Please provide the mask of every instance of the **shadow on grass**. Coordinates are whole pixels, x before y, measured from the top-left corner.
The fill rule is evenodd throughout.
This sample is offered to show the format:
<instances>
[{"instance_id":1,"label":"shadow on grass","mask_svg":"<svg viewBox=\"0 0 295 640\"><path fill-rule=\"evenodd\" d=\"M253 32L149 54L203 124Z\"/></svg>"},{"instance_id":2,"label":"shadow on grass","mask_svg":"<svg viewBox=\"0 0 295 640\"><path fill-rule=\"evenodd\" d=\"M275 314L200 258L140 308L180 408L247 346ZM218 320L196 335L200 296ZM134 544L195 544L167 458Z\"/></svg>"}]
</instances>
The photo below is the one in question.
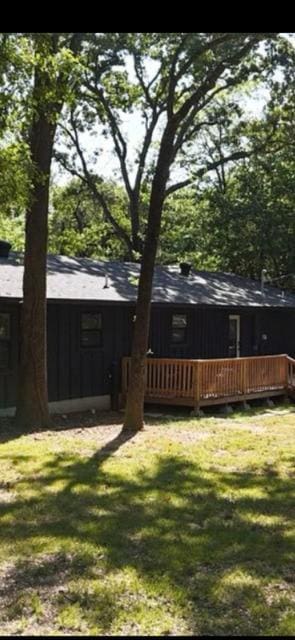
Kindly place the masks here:
<instances>
[{"instance_id":1,"label":"shadow on grass","mask_svg":"<svg viewBox=\"0 0 295 640\"><path fill-rule=\"evenodd\" d=\"M209 470L205 473L195 464L183 458L168 455L158 459L157 466L150 469L137 467L133 474L123 473L129 460L123 456L116 469L103 464L133 435L122 433L88 459L82 459L70 454L54 454L44 463L40 474L15 482L16 497L19 481L23 495L28 488L30 495L25 499L16 498L12 503L1 503L2 524L0 530L0 542L21 546L23 556L29 557L8 570L1 595L9 612L25 588L54 587L53 598L58 606L69 602L83 612L83 617L89 625L97 625L102 632L109 633L114 621L122 612L121 588L111 582L114 573L131 568L141 580L159 590L175 589L182 614L193 634L232 635L273 634L289 604L280 597L271 604L267 597L267 585L273 581L288 589L294 578L290 564L294 548L291 532L291 517L294 501L292 479L280 477L275 468L262 470L260 475L242 472L223 473ZM96 581L96 588L89 592L73 585L82 578ZM70 580L72 585L65 594L60 590ZM103 588L98 585L103 576L106 580ZM49 549L60 548L58 553Z\"/></svg>"},{"instance_id":2,"label":"shadow on grass","mask_svg":"<svg viewBox=\"0 0 295 640\"><path fill-rule=\"evenodd\" d=\"M29 433L56 432L77 429L84 429L102 426L122 425L123 419L123 412L107 411L98 411L94 413L87 411L74 413L70 413L65 415L57 414L51 416L51 423L50 428L37 430L37 428L32 429ZM273 409L268 409L265 404L261 407L261 400L256 401L251 401L252 405L250 409L246 411L242 411L240 402L232 405L234 410L232 414L223 413L225 405L220 405L208 407L203 407L204 414L203 418L215 418L219 420L232 422L235 418L248 418L268 414L271 418L277 410L281 410L287 413L295 413L295 402L285 405L280 402L276 403ZM175 423L198 418L192 416L192 407L187 407L179 406L148 404L145 407L145 420L147 424L165 424L169 422ZM0 444L14 440L28 434L22 431L15 423L14 418L0 418Z\"/></svg>"},{"instance_id":3,"label":"shadow on grass","mask_svg":"<svg viewBox=\"0 0 295 640\"><path fill-rule=\"evenodd\" d=\"M48 431L55 432L76 429L84 429L103 426L121 425L123 420L123 414L111 411L102 412L97 412L93 413L89 411L82 412L65 414L56 414L51 416L51 426L47 429L42 429L34 428L29 432L25 432L16 425L14 418L0 418L0 443L4 443L32 433L43 433Z\"/></svg>"}]
</instances>

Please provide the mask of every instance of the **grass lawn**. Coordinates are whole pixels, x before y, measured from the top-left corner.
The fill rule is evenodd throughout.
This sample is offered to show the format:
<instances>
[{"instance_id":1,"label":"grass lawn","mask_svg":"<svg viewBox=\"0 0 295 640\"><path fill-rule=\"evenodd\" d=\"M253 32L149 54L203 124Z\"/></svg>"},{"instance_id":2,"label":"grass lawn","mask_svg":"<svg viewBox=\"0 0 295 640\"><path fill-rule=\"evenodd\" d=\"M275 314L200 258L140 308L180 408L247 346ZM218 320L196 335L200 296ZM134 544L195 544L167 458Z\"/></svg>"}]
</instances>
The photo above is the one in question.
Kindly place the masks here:
<instances>
[{"instance_id":1,"label":"grass lawn","mask_svg":"<svg viewBox=\"0 0 295 640\"><path fill-rule=\"evenodd\" d=\"M294 582L294 499L295 417L294 406L258 409L249 415L236 413L226 418L150 418L144 431L132 437L122 438L118 415L88 418L89 425L79 429L79 418L72 417L72 425L52 431L19 436L5 422L0 435L0 497L1 501L0 556L0 634L67 635L291 635L295 635Z\"/></svg>"}]
</instances>

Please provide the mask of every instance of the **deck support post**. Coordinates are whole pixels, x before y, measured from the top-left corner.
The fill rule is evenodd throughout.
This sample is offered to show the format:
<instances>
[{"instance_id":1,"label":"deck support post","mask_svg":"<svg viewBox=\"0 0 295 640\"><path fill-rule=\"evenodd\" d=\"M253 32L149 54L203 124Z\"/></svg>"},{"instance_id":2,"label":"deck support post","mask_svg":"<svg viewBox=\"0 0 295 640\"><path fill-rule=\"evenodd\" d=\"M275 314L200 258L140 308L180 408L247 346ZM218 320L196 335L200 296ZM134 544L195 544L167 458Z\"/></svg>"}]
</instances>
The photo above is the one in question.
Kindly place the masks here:
<instances>
[{"instance_id":1,"label":"deck support post","mask_svg":"<svg viewBox=\"0 0 295 640\"><path fill-rule=\"evenodd\" d=\"M225 415L229 415L233 413L233 409L231 405L229 404L225 404L224 407L221 408L221 413Z\"/></svg>"},{"instance_id":2,"label":"deck support post","mask_svg":"<svg viewBox=\"0 0 295 640\"><path fill-rule=\"evenodd\" d=\"M190 413L191 417L203 417L205 415L204 411L200 408L195 407Z\"/></svg>"},{"instance_id":3,"label":"deck support post","mask_svg":"<svg viewBox=\"0 0 295 640\"><path fill-rule=\"evenodd\" d=\"M269 407L274 407L274 403L268 396L265 401L266 406Z\"/></svg>"}]
</instances>

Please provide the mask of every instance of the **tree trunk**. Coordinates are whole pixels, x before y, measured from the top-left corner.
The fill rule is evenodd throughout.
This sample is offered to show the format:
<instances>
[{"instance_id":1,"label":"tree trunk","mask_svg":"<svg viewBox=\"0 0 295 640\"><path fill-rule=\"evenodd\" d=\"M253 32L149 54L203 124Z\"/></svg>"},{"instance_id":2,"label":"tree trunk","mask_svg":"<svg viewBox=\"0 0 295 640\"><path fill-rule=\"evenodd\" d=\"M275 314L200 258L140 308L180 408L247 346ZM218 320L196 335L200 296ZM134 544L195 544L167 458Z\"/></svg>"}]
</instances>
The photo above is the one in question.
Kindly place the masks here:
<instances>
[{"instance_id":1,"label":"tree trunk","mask_svg":"<svg viewBox=\"0 0 295 640\"><path fill-rule=\"evenodd\" d=\"M26 217L26 226L22 309L21 326L21 357L18 380L18 391L16 417L16 421L24 430L36 427L47 427L50 423L48 407L46 340L46 271L48 219L49 185L50 171L55 125L50 123L43 113L38 113L33 121L30 139L30 147L33 172L31 198Z\"/></svg>"},{"instance_id":2,"label":"tree trunk","mask_svg":"<svg viewBox=\"0 0 295 640\"><path fill-rule=\"evenodd\" d=\"M157 165L153 181L150 200L147 230L141 266L136 311L136 317L132 349L130 382L128 391L124 423L124 429L137 431L143 428L144 422L145 369L148 344L153 275L161 224L161 219L166 187L169 175L169 170L173 155L173 145L175 129L171 124L166 127L161 143Z\"/></svg>"},{"instance_id":3,"label":"tree trunk","mask_svg":"<svg viewBox=\"0 0 295 640\"><path fill-rule=\"evenodd\" d=\"M129 211L131 222L131 228L132 248L134 252L141 254L143 249L143 244L141 239L139 235L139 198L137 194L133 193L130 199L129 207Z\"/></svg>"},{"instance_id":4,"label":"tree trunk","mask_svg":"<svg viewBox=\"0 0 295 640\"><path fill-rule=\"evenodd\" d=\"M47 336L46 325L47 319L46 274L48 228L49 182L54 139L57 123L63 104L63 92L68 82L68 75L62 69L56 78L52 72L51 57L57 55L59 48L59 34L39 33L34 39L36 58L35 63L34 84L32 94L32 120L29 143L32 170L30 199L27 210L26 221L22 316L21 321L21 355L18 380L16 421L22 429L46 427L50 424L48 405L47 372ZM83 34L75 33L70 36L69 48L75 54L80 50Z\"/></svg>"}]
</instances>

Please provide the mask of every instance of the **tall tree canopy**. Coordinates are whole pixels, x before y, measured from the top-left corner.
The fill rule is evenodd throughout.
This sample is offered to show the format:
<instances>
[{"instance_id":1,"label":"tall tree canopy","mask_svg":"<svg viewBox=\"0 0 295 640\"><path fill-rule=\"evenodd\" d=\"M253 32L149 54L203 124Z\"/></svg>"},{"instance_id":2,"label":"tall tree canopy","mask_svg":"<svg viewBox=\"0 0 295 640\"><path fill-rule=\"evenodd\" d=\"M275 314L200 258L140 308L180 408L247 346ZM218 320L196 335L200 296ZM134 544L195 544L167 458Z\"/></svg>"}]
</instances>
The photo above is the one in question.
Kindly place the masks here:
<instances>
[{"instance_id":1,"label":"tall tree canopy","mask_svg":"<svg viewBox=\"0 0 295 640\"><path fill-rule=\"evenodd\" d=\"M289 261L282 259L274 233L269 233L269 243L261 240L260 257L245 251L246 239L250 247L256 232L254 210L259 214L258 233L262 235L267 213L279 224L278 209L271 211L270 200L279 195L280 185L288 183L292 168L285 155L292 91L294 87L294 50L289 40L272 33L137 33L133 34L26 34L1 40L4 61L0 70L0 81L5 83L9 72L13 82L20 82L19 66L25 61L27 84L24 92L18 83L19 102L24 113L18 141L25 144L29 171L20 160L19 149L10 148L19 171L27 175L18 199L27 203L22 356L18 409L18 418L26 423L47 423L45 310L49 180L56 128L59 132L59 143L54 156L75 179L65 190L55 190L50 218L51 245L67 252L73 245L75 253L108 256L113 252L120 257L141 261L141 269L132 355L131 379L125 419L125 428L141 428L143 421L144 374L148 336L152 280L156 254L164 261L170 260L169 237L176 237L181 255L195 255L195 263L207 259L207 264L230 266L241 272L252 259L254 274L267 259L267 246L273 243L271 268L275 274ZM241 90L265 84L270 94L269 109L262 118L244 118L240 104ZM105 142L112 147L118 170L111 183L100 178L85 149L85 132L98 141L94 153L95 158L105 153ZM237 215L243 215L243 246L240 252L232 248L238 231ZM126 134L126 124L133 126L143 134L133 149ZM283 232L292 235L292 222L288 220L288 205L283 197L280 203L284 218ZM178 238L171 220L172 214L188 231ZM227 231L223 244L215 230L219 220ZM95 232L103 239L97 253L91 241ZM3 215L12 217L16 213L8 206ZM9 115L10 101L8 91L6 111ZM283 81L276 76L278 70L285 75ZM117 241L109 238L111 228ZM258 188L259 175L264 189ZM161 225L164 233L159 245ZM187 210L180 209L182 201ZM193 236L198 241L192 246Z\"/></svg>"},{"instance_id":2,"label":"tall tree canopy","mask_svg":"<svg viewBox=\"0 0 295 640\"><path fill-rule=\"evenodd\" d=\"M94 195L104 208L106 217L125 244L130 256L142 255L137 308L132 354L131 377L125 420L125 428L140 428L143 420L144 374L148 334L152 278L160 231L163 206L167 197L181 188L194 182L208 171L250 155L251 149L237 148L237 139L234 135L211 157L202 153L204 134L206 143L212 129L229 126L233 115L238 112L234 92L246 82L266 78L273 70L276 34L237 34L233 33L199 34L131 34L121 43L125 54L125 66L109 72L100 62L95 49L90 57L80 98L86 104L86 108L71 109L70 118L71 126L63 129L74 146L79 168L71 162L67 154L60 154L60 159L64 166L88 185ZM130 218L130 234L126 233L107 205L87 163L80 139L81 117L86 114L89 123L99 120L111 136L121 175L128 199L128 211ZM123 130L122 120L126 108L141 115L144 131L131 172L127 140ZM171 167L186 168L186 177L177 180ZM280 56L285 53L288 43L279 41ZM193 169L188 172L188 159Z\"/></svg>"}]
</instances>

